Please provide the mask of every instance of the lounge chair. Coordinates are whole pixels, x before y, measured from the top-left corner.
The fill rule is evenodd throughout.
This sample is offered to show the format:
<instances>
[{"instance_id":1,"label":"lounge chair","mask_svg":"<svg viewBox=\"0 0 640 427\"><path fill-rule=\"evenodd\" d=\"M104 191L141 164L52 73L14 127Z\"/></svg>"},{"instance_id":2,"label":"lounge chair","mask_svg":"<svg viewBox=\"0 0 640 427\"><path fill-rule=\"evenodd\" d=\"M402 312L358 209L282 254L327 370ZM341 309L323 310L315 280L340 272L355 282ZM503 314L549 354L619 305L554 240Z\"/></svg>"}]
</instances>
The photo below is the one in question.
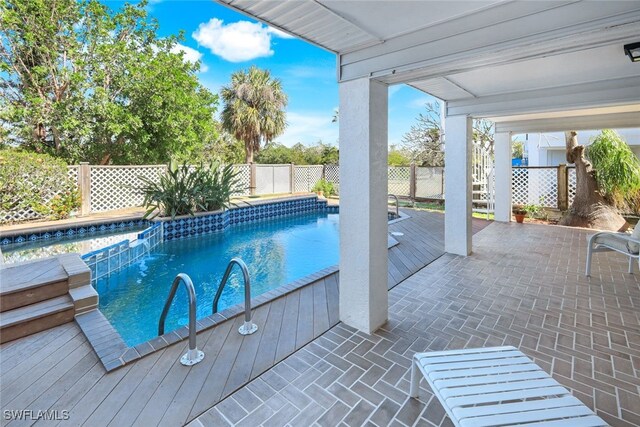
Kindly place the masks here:
<instances>
[{"instance_id":1,"label":"lounge chair","mask_svg":"<svg viewBox=\"0 0 640 427\"><path fill-rule=\"evenodd\" d=\"M608 426L605 422L597 416L579 400L515 347L500 347L421 353L414 354L412 366L410 396L418 397L420 379L422 374L441 403L455 426L462 427L477 427L518 425L529 427L547 426L552 427L591 427Z\"/></svg>"},{"instance_id":2,"label":"lounge chair","mask_svg":"<svg viewBox=\"0 0 640 427\"><path fill-rule=\"evenodd\" d=\"M628 271L631 275L633 270L634 259L637 259L640 268L640 224L637 224L632 234L609 232L600 232L588 237L588 244L586 266L586 276L590 276L592 258L593 252L614 251L624 254L629 257L629 267Z\"/></svg>"}]
</instances>

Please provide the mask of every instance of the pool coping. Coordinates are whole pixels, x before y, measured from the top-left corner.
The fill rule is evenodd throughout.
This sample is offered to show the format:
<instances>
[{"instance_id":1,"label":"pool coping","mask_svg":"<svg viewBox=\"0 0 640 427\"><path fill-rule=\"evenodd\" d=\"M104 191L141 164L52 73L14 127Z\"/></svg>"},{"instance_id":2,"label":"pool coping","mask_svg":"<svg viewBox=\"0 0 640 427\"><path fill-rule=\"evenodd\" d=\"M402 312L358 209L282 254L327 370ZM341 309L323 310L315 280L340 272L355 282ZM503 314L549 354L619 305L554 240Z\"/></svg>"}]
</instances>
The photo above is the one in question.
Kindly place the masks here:
<instances>
[{"instance_id":1,"label":"pool coping","mask_svg":"<svg viewBox=\"0 0 640 427\"><path fill-rule=\"evenodd\" d=\"M96 310L76 316L75 320L83 332L107 372L113 371L171 345L188 338L188 326L186 325L157 337L131 347L126 344L118 332L100 310ZM259 295L251 299L252 312L257 308L314 283L339 271L339 265L333 265ZM240 303L214 314L207 316L196 321L196 334L244 314L244 304ZM399 244L397 240L388 235L388 241L387 250ZM409 218L407 214L389 222L390 223Z\"/></svg>"}]
</instances>

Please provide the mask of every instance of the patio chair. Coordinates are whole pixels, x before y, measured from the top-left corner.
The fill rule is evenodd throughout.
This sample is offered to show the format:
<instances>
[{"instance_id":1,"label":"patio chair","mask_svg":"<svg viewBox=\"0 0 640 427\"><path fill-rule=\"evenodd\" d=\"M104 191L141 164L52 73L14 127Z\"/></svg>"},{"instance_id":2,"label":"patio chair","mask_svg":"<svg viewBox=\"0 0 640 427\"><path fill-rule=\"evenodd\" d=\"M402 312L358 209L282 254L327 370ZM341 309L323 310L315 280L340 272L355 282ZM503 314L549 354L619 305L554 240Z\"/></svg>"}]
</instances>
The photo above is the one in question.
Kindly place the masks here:
<instances>
[{"instance_id":1,"label":"patio chair","mask_svg":"<svg viewBox=\"0 0 640 427\"><path fill-rule=\"evenodd\" d=\"M530 427L537 426L596 427L608 425L579 400L521 352L512 346L420 353L414 354L412 366L410 394L414 398L418 396L419 384L422 374L441 403L455 426L462 427L504 426L517 425Z\"/></svg>"},{"instance_id":2,"label":"patio chair","mask_svg":"<svg viewBox=\"0 0 640 427\"><path fill-rule=\"evenodd\" d=\"M588 244L586 266L586 276L590 276L592 258L593 252L614 251L624 254L629 258L629 267L628 272L632 275L633 269L634 259L637 259L640 268L640 224L635 226L633 234L610 232L600 232L588 237Z\"/></svg>"}]
</instances>

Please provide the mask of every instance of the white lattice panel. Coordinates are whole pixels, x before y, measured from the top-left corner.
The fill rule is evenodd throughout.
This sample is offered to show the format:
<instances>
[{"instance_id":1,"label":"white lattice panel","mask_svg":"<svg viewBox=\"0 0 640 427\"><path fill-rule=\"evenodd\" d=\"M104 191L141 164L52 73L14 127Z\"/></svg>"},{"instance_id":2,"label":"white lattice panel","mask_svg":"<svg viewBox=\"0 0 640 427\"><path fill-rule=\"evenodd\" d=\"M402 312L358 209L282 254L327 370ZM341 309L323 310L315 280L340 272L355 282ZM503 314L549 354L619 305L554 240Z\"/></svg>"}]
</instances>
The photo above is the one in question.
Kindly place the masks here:
<instances>
[{"instance_id":1,"label":"white lattice panel","mask_svg":"<svg viewBox=\"0 0 640 427\"><path fill-rule=\"evenodd\" d=\"M19 208L8 211L0 210L0 224L46 218L46 215L39 214L30 208ZM51 182L51 187L45 190L43 194L45 203L48 203L57 195L62 193L57 188L60 183L55 183ZM77 182L78 170L78 166L68 166L68 176L73 182ZM25 175L23 179L32 189L35 185L30 183L29 176ZM41 192L42 188L36 191ZM61 184L66 185L66 182Z\"/></svg>"},{"instance_id":2,"label":"white lattice panel","mask_svg":"<svg viewBox=\"0 0 640 427\"><path fill-rule=\"evenodd\" d=\"M78 180L78 178L79 166L68 166L67 174L69 178L75 182L79 181Z\"/></svg>"},{"instance_id":3,"label":"white lattice panel","mask_svg":"<svg viewBox=\"0 0 640 427\"><path fill-rule=\"evenodd\" d=\"M557 168L553 167L547 168L513 168L512 177L512 199L514 204L533 204L553 208L557 207Z\"/></svg>"},{"instance_id":4,"label":"white lattice panel","mask_svg":"<svg viewBox=\"0 0 640 427\"><path fill-rule=\"evenodd\" d=\"M294 192L309 192L322 177L323 173L323 165L312 165L310 166L295 166L294 173Z\"/></svg>"},{"instance_id":5,"label":"white lattice panel","mask_svg":"<svg viewBox=\"0 0 640 427\"><path fill-rule=\"evenodd\" d=\"M143 202L143 196L134 188L143 184L138 177L143 176L151 180L158 181L161 175L166 172L166 166L162 165L154 166L91 166L91 212L100 212L141 206Z\"/></svg>"},{"instance_id":6,"label":"white lattice panel","mask_svg":"<svg viewBox=\"0 0 640 427\"><path fill-rule=\"evenodd\" d=\"M336 194L339 194L339 165L325 165L325 179L334 184L334 188L336 192Z\"/></svg>"},{"instance_id":7,"label":"white lattice panel","mask_svg":"<svg viewBox=\"0 0 640 427\"><path fill-rule=\"evenodd\" d=\"M419 198L440 199L444 199L444 168L440 167L416 167L416 197Z\"/></svg>"},{"instance_id":8,"label":"white lattice panel","mask_svg":"<svg viewBox=\"0 0 640 427\"><path fill-rule=\"evenodd\" d=\"M393 167L389 166L388 169L388 193L397 195L398 196L410 196L410 167Z\"/></svg>"},{"instance_id":9,"label":"white lattice panel","mask_svg":"<svg viewBox=\"0 0 640 427\"><path fill-rule=\"evenodd\" d=\"M567 168L568 180L568 201L570 207L572 204L576 194L576 171L575 167L569 167L571 168Z\"/></svg>"},{"instance_id":10,"label":"white lattice panel","mask_svg":"<svg viewBox=\"0 0 640 427\"><path fill-rule=\"evenodd\" d=\"M241 164L237 165L233 165L233 168L236 173L238 173L237 178L240 191L233 193L234 196L244 196L250 194L250 184L251 166L248 164Z\"/></svg>"}]
</instances>

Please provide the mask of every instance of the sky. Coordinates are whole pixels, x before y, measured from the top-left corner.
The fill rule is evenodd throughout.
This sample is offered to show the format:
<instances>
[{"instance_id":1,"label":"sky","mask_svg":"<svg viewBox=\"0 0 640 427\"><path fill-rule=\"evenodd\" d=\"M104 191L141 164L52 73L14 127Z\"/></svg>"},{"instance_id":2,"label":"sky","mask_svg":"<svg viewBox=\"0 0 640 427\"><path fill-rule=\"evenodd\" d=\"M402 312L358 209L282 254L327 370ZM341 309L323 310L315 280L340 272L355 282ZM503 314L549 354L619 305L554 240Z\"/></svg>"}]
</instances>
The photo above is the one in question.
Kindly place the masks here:
<instances>
[{"instance_id":1,"label":"sky","mask_svg":"<svg viewBox=\"0 0 640 427\"><path fill-rule=\"evenodd\" d=\"M200 60L202 65L199 77L201 83L215 93L230 80L231 73L248 68L253 65L270 70L273 76L280 79L289 99L287 110L287 129L276 141L291 146L299 142L308 145L321 141L335 146L338 141L338 123L332 123L334 111L338 106L338 85L336 77L336 59L334 54L283 33L210 0L191 1L185 0L151 0L147 6L148 14L159 22L159 36L175 35L182 31L185 37L178 49L185 51L185 60ZM400 145L403 134L408 131L418 115L433 98L424 93L405 85L389 87L389 145ZM124 2L103 0L112 9L119 9Z\"/></svg>"}]
</instances>

